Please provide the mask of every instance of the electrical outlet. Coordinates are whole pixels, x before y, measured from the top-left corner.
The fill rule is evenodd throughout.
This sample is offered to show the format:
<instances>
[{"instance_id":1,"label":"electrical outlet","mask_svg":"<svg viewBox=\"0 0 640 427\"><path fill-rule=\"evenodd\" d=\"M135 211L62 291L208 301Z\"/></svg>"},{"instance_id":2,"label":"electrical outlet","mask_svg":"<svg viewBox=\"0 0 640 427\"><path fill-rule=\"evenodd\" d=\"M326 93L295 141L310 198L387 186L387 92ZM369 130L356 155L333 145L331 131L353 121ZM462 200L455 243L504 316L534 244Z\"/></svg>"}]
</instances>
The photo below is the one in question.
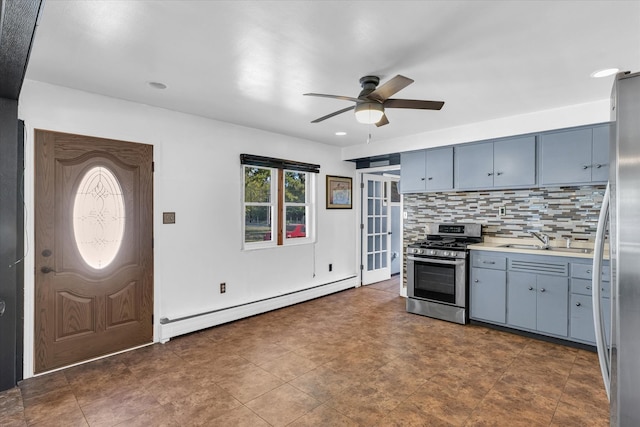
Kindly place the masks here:
<instances>
[{"instance_id":1,"label":"electrical outlet","mask_svg":"<svg viewBox=\"0 0 640 427\"><path fill-rule=\"evenodd\" d=\"M175 224L175 212L163 212L163 224Z\"/></svg>"},{"instance_id":2,"label":"electrical outlet","mask_svg":"<svg viewBox=\"0 0 640 427\"><path fill-rule=\"evenodd\" d=\"M501 216L507 215L506 214L506 207L504 206L500 206L502 207L499 207L498 211L498 215Z\"/></svg>"},{"instance_id":3,"label":"electrical outlet","mask_svg":"<svg viewBox=\"0 0 640 427\"><path fill-rule=\"evenodd\" d=\"M332 265L330 262L329 267L329 272L332 272Z\"/></svg>"},{"instance_id":4,"label":"electrical outlet","mask_svg":"<svg viewBox=\"0 0 640 427\"><path fill-rule=\"evenodd\" d=\"M405 211L403 213L403 219L408 219L408 213L409 212Z\"/></svg>"},{"instance_id":5,"label":"electrical outlet","mask_svg":"<svg viewBox=\"0 0 640 427\"><path fill-rule=\"evenodd\" d=\"M220 293L225 293L226 291L226 283L222 282L224 283L220 283Z\"/></svg>"}]
</instances>

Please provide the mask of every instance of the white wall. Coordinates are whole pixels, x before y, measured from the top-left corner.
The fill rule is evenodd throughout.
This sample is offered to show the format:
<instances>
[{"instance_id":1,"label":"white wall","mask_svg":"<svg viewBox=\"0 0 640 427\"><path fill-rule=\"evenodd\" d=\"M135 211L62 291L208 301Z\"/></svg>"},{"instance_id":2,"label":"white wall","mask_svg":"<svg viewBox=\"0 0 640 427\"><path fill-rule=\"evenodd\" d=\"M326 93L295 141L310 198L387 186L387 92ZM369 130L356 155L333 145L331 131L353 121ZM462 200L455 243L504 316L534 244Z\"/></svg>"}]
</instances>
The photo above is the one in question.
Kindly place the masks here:
<instances>
[{"instance_id":1,"label":"white wall","mask_svg":"<svg viewBox=\"0 0 640 427\"><path fill-rule=\"evenodd\" d=\"M341 150L335 147L130 102L28 80L24 84L19 102L19 116L25 123L27 131L25 185L27 240L30 248L34 247L34 205L33 132L35 128L152 144L154 148L155 172L154 180L155 292L155 319L172 318L228 307L311 287L356 275L356 209L327 211L324 204L326 174L355 177L355 164L340 160ZM317 178L317 243L250 251L241 251L241 172L239 158L240 153L271 156L321 165L321 172ZM25 377L31 376L34 276L25 273ZM162 225L162 211L176 212L176 225ZM34 271L33 253L28 253L24 272ZM219 282L227 282L226 294L219 294ZM328 271L328 263L333 263L333 272Z\"/></svg>"}]
</instances>

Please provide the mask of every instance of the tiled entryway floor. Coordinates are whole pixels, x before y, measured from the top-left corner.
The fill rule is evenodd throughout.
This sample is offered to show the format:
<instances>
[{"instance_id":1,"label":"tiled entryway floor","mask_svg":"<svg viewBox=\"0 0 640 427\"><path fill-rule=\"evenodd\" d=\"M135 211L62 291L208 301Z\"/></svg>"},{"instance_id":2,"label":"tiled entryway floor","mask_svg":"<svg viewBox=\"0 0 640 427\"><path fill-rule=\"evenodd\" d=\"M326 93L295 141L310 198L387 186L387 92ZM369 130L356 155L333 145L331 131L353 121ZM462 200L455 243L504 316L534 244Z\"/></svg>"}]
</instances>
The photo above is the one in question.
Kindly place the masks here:
<instances>
[{"instance_id":1,"label":"tiled entryway floor","mask_svg":"<svg viewBox=\"0 0 640 427\"><path fill-rule=\"evenodd\" d=\"M391 281L347 291L171 340L168 344L158 344L25 381L17 388L0 394L0 426L115 426L350 426L608 426L608 405L599 370L596 354L473 325L463 326L405 313L405 300L398 296L398 281Z\"/></svg>"}]
</instances>

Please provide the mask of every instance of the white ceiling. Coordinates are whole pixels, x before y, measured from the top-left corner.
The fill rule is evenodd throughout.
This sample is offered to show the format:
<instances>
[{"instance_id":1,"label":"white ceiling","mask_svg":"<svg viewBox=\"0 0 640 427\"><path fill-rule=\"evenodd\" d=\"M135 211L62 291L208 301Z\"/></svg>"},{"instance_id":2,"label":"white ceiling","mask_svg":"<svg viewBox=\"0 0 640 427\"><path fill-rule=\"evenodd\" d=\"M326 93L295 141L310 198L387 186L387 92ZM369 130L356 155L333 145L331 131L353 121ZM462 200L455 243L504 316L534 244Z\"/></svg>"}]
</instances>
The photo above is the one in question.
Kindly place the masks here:
<instances>
[{"instance_id":1,"label":"white ceiling","mask_svg":"<svg viewBox=\"0 0 640 427\"><path fill-rule=\"evenodd\" d=\"M590 72L609 67L640 71L640 1L129 1L45 1L25 78L41 81L340 146L364 144L369 130L377 141L504 117L609 98L613 78L592 79ZM357 97L361 75L378 75L383 82L399 73L416 81L393 97L446 101L442 111L387 110L389 125L378 128L357 123L351 111L314 125L309 121L352 104L346 101L301 96L308 91ZM151 89L150 80L167 84L167 90ZM336 137L335 131L346 131L348 136Z\"/></svg>"}]
</instances>

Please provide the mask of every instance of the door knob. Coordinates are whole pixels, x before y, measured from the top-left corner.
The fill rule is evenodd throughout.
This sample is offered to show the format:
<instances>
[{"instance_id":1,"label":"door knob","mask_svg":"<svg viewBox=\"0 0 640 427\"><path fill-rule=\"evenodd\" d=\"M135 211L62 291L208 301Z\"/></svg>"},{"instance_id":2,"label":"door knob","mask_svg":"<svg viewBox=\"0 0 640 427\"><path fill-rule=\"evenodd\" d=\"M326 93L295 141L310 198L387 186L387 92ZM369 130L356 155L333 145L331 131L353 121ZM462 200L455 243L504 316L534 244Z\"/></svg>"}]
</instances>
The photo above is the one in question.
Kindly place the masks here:
<instances>
[{"instance_id":1,"label":"door knob","mask_svg":"<svg viewBox=\"0 0 640 427\"><path fill-rule=\"evenodd\" d=\"M47 274L52 272L56 272L52 268L47 266L43 266L40 270L42 273Z\"/></svg>"},{"instance_id":2,"label":"door knob","mask_svg":"<svg viewBox=\"0 0 640 427\"><path fill-rule=\"evenodd\" d=\"M41 254L42 254L43 257L48 257L52 255L52 251L48 249L44 249Z\"/></svg>"}]
</instances>

